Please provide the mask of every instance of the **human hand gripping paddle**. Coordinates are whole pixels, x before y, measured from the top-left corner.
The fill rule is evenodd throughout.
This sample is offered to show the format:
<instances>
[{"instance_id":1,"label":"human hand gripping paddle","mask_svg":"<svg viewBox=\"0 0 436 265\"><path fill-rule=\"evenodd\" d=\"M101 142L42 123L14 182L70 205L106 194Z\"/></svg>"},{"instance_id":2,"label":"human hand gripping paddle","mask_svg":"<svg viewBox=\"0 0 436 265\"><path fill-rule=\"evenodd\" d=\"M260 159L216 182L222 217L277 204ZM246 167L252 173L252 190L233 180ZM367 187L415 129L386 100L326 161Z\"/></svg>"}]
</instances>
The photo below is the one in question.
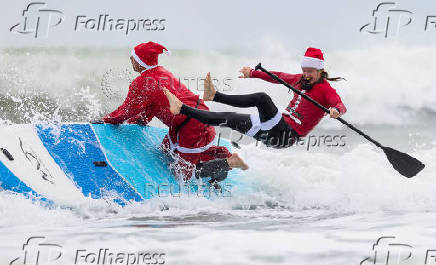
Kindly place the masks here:
<instances>
[{"instance_id":1,"label":"human hand gripping paddle","mask_svg":"<svg viewBox=\"0 0 436 265\"><path fill-rule=\"evenodd\" d=\"M424 164L417 159L405 153L400 152L392 148L383 146L378 142L373 139L352 125L347 122L343 119L339 117L335 118L350 128L378 147L382 149L393 167L396 170L405 177L410 178L414 176L420 172L425 166ZM262 64L260 62L255 68L255 70L260 70L268 74L271 78L284 85L313 104L327 113L331 112L326 108L308 96L298 90L274 74L268 71L260 65Z\"/></svg>"}]
</instances>

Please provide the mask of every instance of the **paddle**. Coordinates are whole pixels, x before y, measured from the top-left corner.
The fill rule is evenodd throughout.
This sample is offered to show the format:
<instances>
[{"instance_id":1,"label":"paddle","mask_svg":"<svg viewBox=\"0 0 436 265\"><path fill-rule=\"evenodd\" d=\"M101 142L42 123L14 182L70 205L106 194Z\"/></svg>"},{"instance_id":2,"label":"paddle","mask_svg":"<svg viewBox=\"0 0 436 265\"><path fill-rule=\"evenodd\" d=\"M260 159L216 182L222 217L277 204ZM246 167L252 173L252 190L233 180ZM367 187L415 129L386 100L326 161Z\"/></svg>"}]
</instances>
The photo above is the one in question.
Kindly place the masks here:
<instances>
[{"instance_id":1,"label":"paddle","mask_svg":"<svg viewBox=\"0 0 436 265\"><path fill-rule=\"evenodd\" d=\"M336 119L338 120L362 136L369 141L373 143L378 147L382 149L393 167L397 171L404 176L410 178L414 176L422 170L425 166L424 164L415 158L405 153L403 153L392 148L383 146L378 142L341 118L340 117ZM260 70L266 73L273 79L284 85L313 104L327 113L331 112L326 108L308 96L304 94L274 74L268 71L261 66L260 62L255 68L255 70Z\"/></svg>"}]
</instances>

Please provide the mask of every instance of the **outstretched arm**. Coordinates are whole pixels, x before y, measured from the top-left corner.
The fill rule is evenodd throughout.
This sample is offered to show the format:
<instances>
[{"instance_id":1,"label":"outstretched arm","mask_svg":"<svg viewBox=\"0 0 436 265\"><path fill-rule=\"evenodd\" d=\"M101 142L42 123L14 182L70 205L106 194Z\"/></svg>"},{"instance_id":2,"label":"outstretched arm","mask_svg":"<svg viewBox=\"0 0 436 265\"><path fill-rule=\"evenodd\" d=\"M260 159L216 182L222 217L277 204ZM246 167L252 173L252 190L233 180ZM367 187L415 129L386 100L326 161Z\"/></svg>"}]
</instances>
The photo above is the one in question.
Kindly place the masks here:
<instances>
[{"instance_id":1,"label":"outstretched arm","mask_svg":"<svg viewBox=\"0 0 436 265\"><path fill-rule=\"evenodd\" d=\"M261 71L256 71L253 69L249 67L243 67L239 72L243 73L242 74L239 78L259 78L266 81L273 83L279 83L279 82L273 79L267 74ZM283 80L287 83L291 84L291 85L295 83L299 80L300 76L300 75L291 74L280 72L271 72Z\"/></svg>"}]
</instances>

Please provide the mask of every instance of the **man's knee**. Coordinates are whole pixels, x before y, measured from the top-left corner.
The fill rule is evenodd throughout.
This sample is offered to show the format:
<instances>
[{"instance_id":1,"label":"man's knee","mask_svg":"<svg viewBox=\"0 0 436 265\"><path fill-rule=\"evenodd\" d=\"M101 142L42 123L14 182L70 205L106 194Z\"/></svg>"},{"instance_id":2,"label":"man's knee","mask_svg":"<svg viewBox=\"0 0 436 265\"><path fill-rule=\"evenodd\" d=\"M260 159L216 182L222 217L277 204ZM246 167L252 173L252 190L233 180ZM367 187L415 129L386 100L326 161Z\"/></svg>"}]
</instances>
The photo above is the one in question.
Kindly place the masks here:
<instances>
[{"instance_id":1,"label":"man's knee","mask_svg":"<svg viewBox=\"0 0 436 265\"><path fill-rule=\"evenodd\" d=\"M272 102L272 100L270 96L264 92L258 92L260 93L256 93L256 95L259 100L259 102L263 103L264 102Z\"/></svg>"},{"instance_id":2,"label":"man's knee","mask_svg":"<svg viewBox=\"0 0 436 265\"><path fill-rule=\"evenodd\" d=\"M273 111L275 112L277 108L276 108L274 103L269 95L263 92L259 92L257 98L257 104L256 104L259 109L267 113L260 113L260 116L265 115L273 115L276 113L269 113Z\"/></svg>"}]
</instances>

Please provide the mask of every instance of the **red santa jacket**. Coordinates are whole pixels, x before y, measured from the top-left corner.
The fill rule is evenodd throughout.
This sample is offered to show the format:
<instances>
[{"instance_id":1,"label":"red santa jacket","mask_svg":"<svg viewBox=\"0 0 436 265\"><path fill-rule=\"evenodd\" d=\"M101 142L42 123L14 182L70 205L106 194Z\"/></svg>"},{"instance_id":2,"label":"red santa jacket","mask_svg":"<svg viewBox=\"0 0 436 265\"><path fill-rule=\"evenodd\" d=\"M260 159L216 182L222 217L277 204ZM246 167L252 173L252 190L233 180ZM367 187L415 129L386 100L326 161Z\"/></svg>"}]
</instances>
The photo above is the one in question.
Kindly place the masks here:
<instances>
[{"instance_id":1,"label":"red santa jacket","mask_svg":"<svg viewBox=\"0 0 436 265\"><path fill-rule=\"evenodd\" d=\"M307 135L320 121L324 115L324 111L314 105L299 95L295 93L287 108L285 113L283 115L284 120L302 137ZM334 107L343 115L346 111L346 107L342 102L340 97L325 79L322 83L315 84L310 90L302 90L301 86L298 82L301 78L302 74L290 74L279 72L272 72L287 83L288 83L322 105L327 108ZM255 78L259 78L272 83L278 83L265 73L260 71L251 70L250 77Z\"/></svg>"},{"instance_id":2,"label":"red santa jacket","mask_svg":"<svg viewBox=\"0 0 436 265\"><path fill-rule=\"evenodd\" d=\"M145 71L131 83L127 97L122 105L110 114L106 115L103 119L105 123L118 124L126 121L129 123L147 124L153 117L157 117L162 122L169 127L169 135L171 142L183 148L200 148L206 146L212 142L215 137L215 132L214 127L203 124L192 118L179 132L177 137L176 132L176 127L186 119L186 115L173 115L169 110L169 104L168 100L163 92L162 87L166 88L180 99L184 104L204 110L208 110L208 108L201 99L182 84L171 73L161 66L159 66Z\"/></svg>"}]
</instances>

